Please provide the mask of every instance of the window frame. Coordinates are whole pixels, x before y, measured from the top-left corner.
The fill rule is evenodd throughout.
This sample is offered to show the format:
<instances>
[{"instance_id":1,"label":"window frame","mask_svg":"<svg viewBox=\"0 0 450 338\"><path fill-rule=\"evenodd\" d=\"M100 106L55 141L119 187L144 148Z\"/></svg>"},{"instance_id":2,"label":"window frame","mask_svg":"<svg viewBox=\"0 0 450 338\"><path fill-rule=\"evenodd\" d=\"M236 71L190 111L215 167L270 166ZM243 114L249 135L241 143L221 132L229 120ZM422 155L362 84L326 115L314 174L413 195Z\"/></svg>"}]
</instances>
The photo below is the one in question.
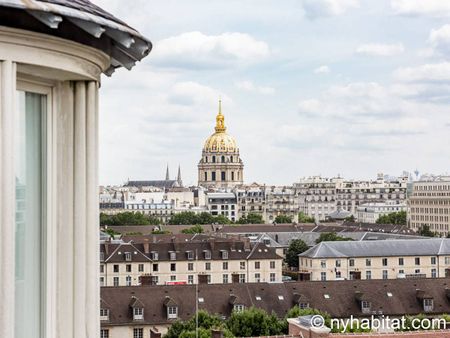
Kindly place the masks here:
<instances>
[{"instance_id":1,"label":"window frame","mask_svg":"<svg viewBox=\"0 0 450 338\"><path fill-rule=\"evenodd\" d=\"M56 195L57 177L56 158L57 150L56 129L57 123L56 118L58 93L56 88L57 82L43 79L37 79L31 76L24 75L16 71L15 93L21 91L33 93L46 96L46 109L43 124L45 132L42 149L43 153L42 164L42 232L40 237L41 243L41 291L40 289L41 308L40 315L41 327L40 337L52 337L54 332L53 325L56 321L56 302L55 291L57 287L56 273L57 269L57 206ZM16 225L14 221L14 232Z\"/></svg>"}]
</instances>

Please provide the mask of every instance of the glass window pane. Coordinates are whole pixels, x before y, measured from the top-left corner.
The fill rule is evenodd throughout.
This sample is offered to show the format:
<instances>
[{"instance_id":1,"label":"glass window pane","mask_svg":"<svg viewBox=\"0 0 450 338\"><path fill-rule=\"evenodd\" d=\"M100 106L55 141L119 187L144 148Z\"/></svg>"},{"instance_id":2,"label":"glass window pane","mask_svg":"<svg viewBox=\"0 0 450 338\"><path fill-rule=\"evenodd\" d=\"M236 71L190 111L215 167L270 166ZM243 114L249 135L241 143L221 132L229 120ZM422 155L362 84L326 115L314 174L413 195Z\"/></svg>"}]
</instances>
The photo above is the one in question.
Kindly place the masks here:
<instances>
[{"instance_id":1,"label":"glass window pane","mask_svg":"<svg viewBox=\"0 0 450 338\"><path fill-rule=\"evenodd\" d=\"M43 187L45 182L44 171L43 151L45 132L45 111L46 97L42 95L20 91L17 94L17 108L15 122L15 146L16 204L16 246L15 261L16 265L15 276L15 338L34 338L43 337L42 316L43 312L42 293L43 262L42 245L44 217L44 195L45 191Z\"/></svg>"}]
</instances>

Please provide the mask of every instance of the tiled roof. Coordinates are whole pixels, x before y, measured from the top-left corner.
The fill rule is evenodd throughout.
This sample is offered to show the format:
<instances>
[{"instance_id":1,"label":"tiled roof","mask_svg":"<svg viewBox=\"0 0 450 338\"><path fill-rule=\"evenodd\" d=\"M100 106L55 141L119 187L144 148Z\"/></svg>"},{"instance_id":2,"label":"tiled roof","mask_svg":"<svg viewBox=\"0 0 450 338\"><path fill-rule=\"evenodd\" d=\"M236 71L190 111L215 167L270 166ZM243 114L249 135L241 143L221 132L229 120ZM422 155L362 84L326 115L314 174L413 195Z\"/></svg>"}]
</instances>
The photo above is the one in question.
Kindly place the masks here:
<instances>
[{"instance_id":1,"label":"tiled roof","mask_svg":"<svg viewBox=\"0 0 450 338\"><path fill-rule=\"evenodd\" d=\"M304 257L319 258L348 257L376 257L399 256L420 256L443 255L450 255L450 239L431 238L431 239L388 240L380 241L346 241L322 242L299 255Z\"/></svg>"},{"instance_id":2,"label":"tiled roof","mask_svg":"<svg viewBox=\"0 0 450 338\"><path fill-rule=\"evenodd\" d=\"M329 313L334 318L344 318L353 315L357 317L369 316L374 312L392 316L409 315L415 315L425 312L417 296L417 290L421 290L434 299L434 310L429 313L435 315L450 312L450 302L446 295L447 289L450 285L450 278L415 280L414 279L331 281L322 282L316 281L280 283L204 284L198 285L199 308L204 309L211 313L227 317L231 314L232 308L230 301L238 302L246 307L254 306L265 310L270 313L275 312L280 318L301 299L307 301L310 307ZM185 320L190 318L194 315L196 306L195 291L195 285L178 285L172 286L105 287L101 288L101 299L110 305L110 321L101 325L133 325L129 308L130 300L133 296L138 298L143 304L145 311L144 322L139 324L155 325L169 323L164 303L169 296L178 307L178 313L181 319ZM363 295L365 300L371 302L371 313L362 313L360 306L357 301L358 295Z\"/></svg>"}]
</instances>

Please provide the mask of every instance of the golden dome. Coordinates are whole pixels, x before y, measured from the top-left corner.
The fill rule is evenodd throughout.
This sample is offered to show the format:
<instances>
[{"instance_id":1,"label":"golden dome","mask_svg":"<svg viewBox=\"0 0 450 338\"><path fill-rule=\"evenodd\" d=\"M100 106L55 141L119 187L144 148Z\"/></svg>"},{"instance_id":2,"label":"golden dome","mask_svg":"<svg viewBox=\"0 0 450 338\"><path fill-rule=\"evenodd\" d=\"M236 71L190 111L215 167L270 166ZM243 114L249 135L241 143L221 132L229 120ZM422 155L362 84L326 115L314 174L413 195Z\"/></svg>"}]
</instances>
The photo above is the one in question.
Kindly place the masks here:
<instances>
[{"instance_id":1,"label":"golden dome","mask_svg":"<svg viewBox=\"0 0 450 338\"><path fill-rule=\"evenodd\" d=\"M226 129L224 121L224 116L221 111L221 102L219 99L219 111L216 117L216 122L215 133L210 136L206 141L203 148L203 151L208 152L233 152L237 151L237 147L235 139L231 136L226 133Z\"/></svg>"}]
</instances>

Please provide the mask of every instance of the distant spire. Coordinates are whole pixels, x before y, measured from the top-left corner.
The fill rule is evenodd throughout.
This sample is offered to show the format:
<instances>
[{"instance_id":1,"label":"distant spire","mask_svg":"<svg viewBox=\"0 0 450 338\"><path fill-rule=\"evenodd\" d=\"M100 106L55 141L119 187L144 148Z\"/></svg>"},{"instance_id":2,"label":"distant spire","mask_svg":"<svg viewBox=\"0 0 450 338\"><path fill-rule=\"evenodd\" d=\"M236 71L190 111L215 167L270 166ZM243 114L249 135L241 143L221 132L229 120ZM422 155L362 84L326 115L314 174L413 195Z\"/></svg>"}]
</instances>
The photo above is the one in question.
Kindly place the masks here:
<instances>
[{"instance_id":1,"label":"distant spire","mask_svg":"<svg viewBox=\"0 0 450 338\"><path fill-rule=\"evenodd\" d=\"M180 187L182 186L181 171L180 164L178 167L177 182Z\"/></svg>"},{"instance_id":2,"label":"distant spire","mask_svg":"<svg viewBox=\"0 0 450 338\"><path fill-rule=\"evenodd\" d=\"M165 180L168 181L170 180L169 171L169 165L167 164L166 172L166 176Z\"/></svg>"},{"instance_id":3,"label":"distant spire","mask_svg":"<svg viewBox=\"0 0 450 338\"><path fill-rule=\"evenodd\" d=\"M223 133L227 130L226 129L224 121L224 115L222 114L221 99L219 99L219 111L217 116L216 117L216 124L215 131L218 133Z\"/></svg>"}]
</instances>

